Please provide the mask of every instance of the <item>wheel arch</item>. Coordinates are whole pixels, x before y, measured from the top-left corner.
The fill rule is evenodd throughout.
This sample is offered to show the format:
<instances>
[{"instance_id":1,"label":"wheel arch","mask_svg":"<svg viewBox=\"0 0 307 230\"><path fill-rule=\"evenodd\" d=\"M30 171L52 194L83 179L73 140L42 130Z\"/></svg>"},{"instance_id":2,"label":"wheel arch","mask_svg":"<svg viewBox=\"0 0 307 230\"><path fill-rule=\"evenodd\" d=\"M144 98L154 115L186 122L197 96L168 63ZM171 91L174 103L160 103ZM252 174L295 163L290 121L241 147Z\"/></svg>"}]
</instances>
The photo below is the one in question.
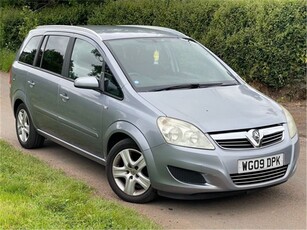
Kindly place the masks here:
<instances>
[{"instance_id":1,"label":"wheel arch","mask_svg":"<svg viewBox=\"0 0 307 230\"><path fill-rule=\"evenodd\" d=\"M137 145L142 152L150 148L148 143L144 135L143 134L137 127L130 123L125 121L120 121L113 123L107 130L103 139L103 147L104 145L103 152L104 158L106 159L108 154L110 150L115 144L124 139L129 138L133 140Z\"/></svg>"},{"instance_id":2,"label":"wheel arch","mask_svg":"<svg viewBox=\"0 0 307 230\"><path fill-rule=\"evenodd\" d=\"M14 116L16 116L16 112L19 105L24 103L27 108L29 110L29 108L26 101L26 97L25 93L21 90L17 90L12 96L11 100L12 102L12 106L14 114ZM31 116L31 111L29 111L30 114Z\"/></svg>"},{"instance_id":3,"label":"wheel arch","mask_svg":"<svg viewBox=\"0 0 307 230\"><path fill-rule=\"evenodd\" d=\"M21 99L17 99L14 103L13 108L14 116L16 117L17 108L18 108L20 104L25 104Z\"/></svg>"}]
</instances>

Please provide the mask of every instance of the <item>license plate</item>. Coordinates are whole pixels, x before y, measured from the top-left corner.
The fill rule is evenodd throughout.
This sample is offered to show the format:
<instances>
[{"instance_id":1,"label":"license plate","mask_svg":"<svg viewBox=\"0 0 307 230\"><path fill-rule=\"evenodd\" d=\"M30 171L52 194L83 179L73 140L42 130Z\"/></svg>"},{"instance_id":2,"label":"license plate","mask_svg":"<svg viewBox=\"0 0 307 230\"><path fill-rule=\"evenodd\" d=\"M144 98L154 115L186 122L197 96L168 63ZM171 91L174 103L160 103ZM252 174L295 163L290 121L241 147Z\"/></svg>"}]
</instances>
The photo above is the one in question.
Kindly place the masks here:
<instances>
[{"instance_id":1,"label":"license plate","mask_svg":"<svg viewBox=\"0 0 307 230\"><path fill-rule=\"evenodd\" d=\"M258 158L243 160L239 160L238 163L238 173L243 173L259 171L263 170L270 169L278 167L283 166L284 155L283 154L279 154L277 155L266 157Z\"/></svg>"}]
</instances>

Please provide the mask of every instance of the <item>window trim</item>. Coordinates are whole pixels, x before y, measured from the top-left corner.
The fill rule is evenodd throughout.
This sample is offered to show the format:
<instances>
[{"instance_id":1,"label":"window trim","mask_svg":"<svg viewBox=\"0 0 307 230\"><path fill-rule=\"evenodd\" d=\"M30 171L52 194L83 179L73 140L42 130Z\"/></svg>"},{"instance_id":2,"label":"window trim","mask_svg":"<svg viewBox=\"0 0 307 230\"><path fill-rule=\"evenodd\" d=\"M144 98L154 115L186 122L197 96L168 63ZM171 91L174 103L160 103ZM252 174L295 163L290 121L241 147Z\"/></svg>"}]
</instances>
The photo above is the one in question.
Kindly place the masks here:
<instances>
[{"instance_id":1,"label":"window trim","mask_svg":"<svg viewBox=\"0 0 307 230\"><path fill-rule=\"evenodd\" d=\"M75 81L67 76L69 76L69 68L70 62L72 55L73 49L75 44L76 38L75 36L71 36L67 46L67 49L65 54L64 63L63 61L62 75L64 78L73 82Z\"/></svg>"},{"instance_id":2,"label":"window trim","mask_svg":"<svg viewBox=\"0 0 307 230\"><path fill-rule=\"evenodd\" d=\"M39 50L43 49L42 52L42 54L39 65L37 65L38 57L38 53L36 54L35 59L33 65L33 66L41 68L42 61L44 53L45 48L47 43L49 39L49 36L43 36L43 38L40 43L39 46ZM46 41L45 43L44 45L44 41ZM44 47L41 46L45 45L44 46Z\"/></svg>"}]
</instances>

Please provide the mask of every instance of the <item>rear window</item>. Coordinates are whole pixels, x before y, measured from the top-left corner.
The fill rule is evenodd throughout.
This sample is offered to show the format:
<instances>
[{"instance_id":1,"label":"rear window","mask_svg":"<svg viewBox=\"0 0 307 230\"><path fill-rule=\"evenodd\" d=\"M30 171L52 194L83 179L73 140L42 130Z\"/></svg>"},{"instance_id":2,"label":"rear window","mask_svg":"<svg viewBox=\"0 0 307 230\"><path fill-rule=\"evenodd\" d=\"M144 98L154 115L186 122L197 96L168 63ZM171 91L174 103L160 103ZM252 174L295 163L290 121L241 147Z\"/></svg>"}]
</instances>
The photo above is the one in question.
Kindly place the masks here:
<instances>
[{"instance_id":1,"label":"rear window","mask_svg":"<svg viewBox=\"0 0 307 230\"><path fill-rule=\"evenodd\" d=\"M43 36L36 36L30 39L30 40L23 50L19 58L19 61L28 64L33 65L34 60L39 44L42 37Z\"/></svg>"}]
</instances>

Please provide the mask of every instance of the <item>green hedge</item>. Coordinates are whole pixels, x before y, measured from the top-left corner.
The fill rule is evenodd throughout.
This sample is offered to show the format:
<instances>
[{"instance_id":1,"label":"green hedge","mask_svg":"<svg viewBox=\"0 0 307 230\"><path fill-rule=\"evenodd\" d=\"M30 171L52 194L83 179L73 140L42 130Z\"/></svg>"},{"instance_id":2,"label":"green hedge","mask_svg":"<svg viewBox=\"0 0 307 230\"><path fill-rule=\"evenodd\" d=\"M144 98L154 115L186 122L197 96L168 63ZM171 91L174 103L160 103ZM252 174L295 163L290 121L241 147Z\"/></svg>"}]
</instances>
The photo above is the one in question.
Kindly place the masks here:
<instances>
[{"instance_id":1,"label":"green hedge","mask_svg":"<svg viewBox=\"0 0 307 230\"><path fill-rule=\"evenodd\" d=\"M201 40L205 44L218 54L239 73L249 81L260 81L271 87L278 88L301 80L304 84L305 76L305 64L306 43L305 7L303 1L270 1L257 1L253 3L245 3L238 1L222 5L215 13L212 22L208 31Z\"/></svg>"},{"instance_id":2,"label":"green hedge","mask_svg":"<svg viewBox=\"0 0 307 230\"><path fill-rule=\"evenodd\" d=\"M306 37L307 33L306 26L306 9L304 0L230 0L226 1L212 0L163 0L159 1L151 0L118 0L116 1L107 1L103 4L82 4L64 5L51 8L44 8L38 12L30 13L28 8L22 10L10 9L2 9L0 32L0 41L3 47L16 50L23 38L24 32L37 25L44 24L70 24L74 25L89 24L115 25L120 24L138 24L163 26L176 29L198 40L218 55L249 83L256 82L261 83L273 89L279 89L285 87L299 87L299 91L306 97Z\"/></svg>"},{"instance_id":3,"label":"green hedge","mask_svg":"<svg viewBox=\"0 0 307 230\"><path fill-rule=\"evenodd\" d=\"M90 15L89 8L90 7L79 4L69 7L65 5L60 5L54 8L45 8L38 12L32 11L27 7L20 9L9 8L5 9L5 8L0 9L1 14L0 33L0 46L3 47L14 50L17 50L21 44L29 30L39 25L53 24L74 25L83 25L87 23L88 16Z\"/></svg>"},{"instance_id":4,"label":"green hedge","mask_svg":"<svg viewBox=\"0 0 307 230\"><path fill-rule=\"evenodd\" d=\"M1 20L0 25L0 43L1 49L5 47L5 48L15 50L17 50L20 45L22 41L19 37L19 28L22 21L21 12L21 10L13 9L0 9Z\"/></svg>"},{"instance_id":5,"label":"green hedge","mask_svg":"<svg viewBox=\"0 0 307 230\"><path fill-rule=\"evenodd\" d=\"M47 8L37 13L36 18L37 16L40 25L48 24L52 24L73 25L82 25L87 24L88 17L90 16L89 7L87 6L76 4L78 5L70 6L70 7L63 5L58 6L55 8Z\"/></svg>"},{"instance_id":6,"label":"green hedge","mask_svg":"<svg viewBox=\"0 0 307 230\"><path fill-rule=\"evenodd\" d=\"M111 25L124 24L131 24L152 25L168 27L178 30L196 39L200 39L208 27L209 28L214 12L218 9L220 4L219 1L213 0L204 1L200 0L186 1L180 1L176 0L170 1L140 0L132 0L128 1L114 1L96 8L93 11L93 15L88 19L88 24L107 24Z\"/></svg>"},{"instance_id":7,"label":"green hedge","mask_svg":"<svg viewBox=\"0 0 307 230\"><path fill-rule=\"evenodd\" d=\"M9 71L13 61L14 61L16 53L10 50L4 49L1 48L0 51L0 70L7 72Z\"/></svg>"}]
</instances>

